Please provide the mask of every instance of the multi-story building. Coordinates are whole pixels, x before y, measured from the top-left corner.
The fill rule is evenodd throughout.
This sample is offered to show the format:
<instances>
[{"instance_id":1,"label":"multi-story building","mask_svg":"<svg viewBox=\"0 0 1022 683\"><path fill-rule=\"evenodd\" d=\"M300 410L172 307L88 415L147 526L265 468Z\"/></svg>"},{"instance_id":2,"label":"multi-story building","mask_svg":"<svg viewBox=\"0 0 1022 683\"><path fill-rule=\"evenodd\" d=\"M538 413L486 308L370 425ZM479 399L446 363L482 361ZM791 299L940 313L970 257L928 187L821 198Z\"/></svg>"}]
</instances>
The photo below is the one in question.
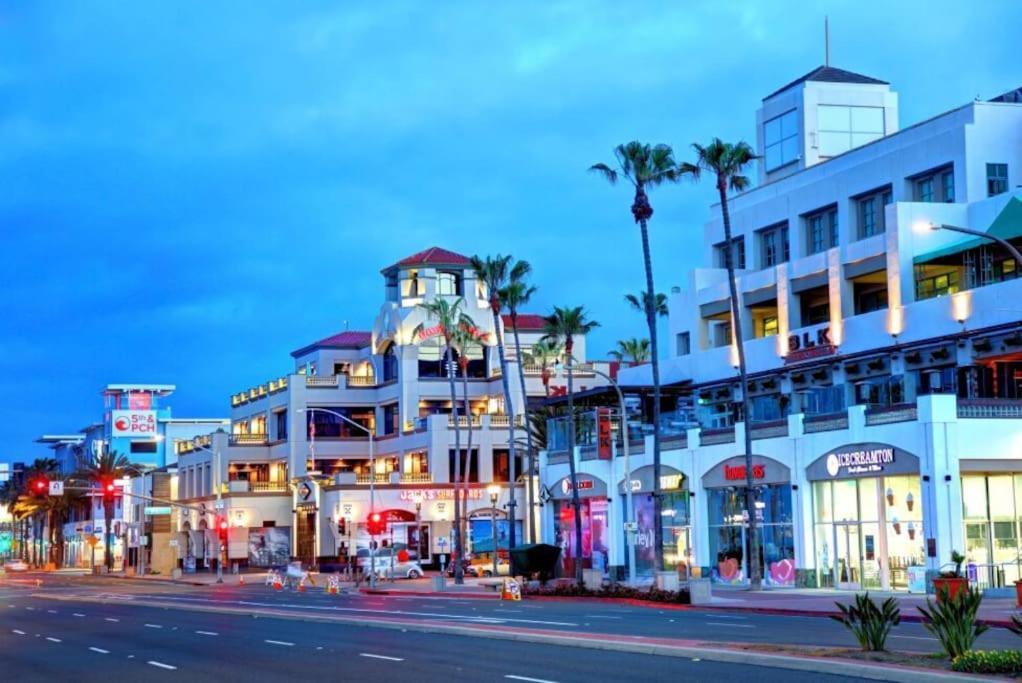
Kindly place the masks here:
<instances>
[{"instance_id":1,"label":"multi-story building","mask_svg":"<svg viewBox=\"0 0 1022 683\"><path fill-rule=\"evenodd\" d=\"M669 548L668 564L681 563L721 582L742 583L749 577L748 517L756 515L765 580L778 585L914 588L949 562L952 550L965 551L981 585L1000 584L1019 578L1022 498L1022 354L1021 267L1010 251L992 240L930 226L959 226L1022 245L1022 107L1018 91L986 101L977 100L909 127L898 128L898 98L883 81L823 66L765 98L756 118L760 184L729 199L733 240L725 245L719 207L713 205L705 231L705 267L692 270L670 296L670 355L660 367L668 391L667 420L678 427L663 446L664 525ZM645 442L626 477L620 458L581 462L594 501L614 490L602 520L618 520L603 540L612 566L625 563L622 496L626 480L635 492L641 558L652 533L651 445ZM752 414L743 417L725 260L729 254L738 268L739 316L744 332ZM743 432L752 429L757 510L746 510ZM568 469L551 452L544 482L556 492ZM621 372L623 384L649 386L648 365ZM641 410L629 420L643 422Z\"/></svg>"},{"instance_id":2,"label":"multi-story building","mask_svg":"<svg viewBox=\"0 0 1022 683\"><path fill-rule=\"evenodd\" d=\"M211 530L217 505L231 523L229 553L231 560L260 566L295 557L311 565L321 558L365 557L370 550L366 522L371 510L381 513L388 522L387 543L432 566L451 551L456 438L464 451L471 440L467 465L469 533L475 552L493 551L492 504L484 489L496 483L501 489L496 507L498 543L506 544L510 526L509 494L514 488L517 505L514 515L519 540L528 530L527 495L521 477L526 465L523 429L513 430L505 409L494 325L484 286L475 279L468 257L433 247L383 269L384 299L371 329L343 331L295 350L288 373L232 396L231 430L179 445L179 498L199 511L183 512L177 528L190 534L179 544L185 564L208 565L216 546ZM461 417L455 430L444 343L438 324L420 305L440 298L463 301L462 310L471 318L477 343L465 351L467 382L457 377L456 392ZM516 350L508 319L502 321L511 377L510 385L519 427L524 401L545 396L544 368L525 364L526 397L521 396L517 364L543 334L542 316L520 314L517 325L523 349ZM592 365L583 362L577 373L580 384L597 384ZM509 459L509 442L517 436L520 444L513 469ZM563 375L546 370L554 392L564 384ZM584 359L585 339L579 339L574 353Z\"/></svg>"}]
</instances>

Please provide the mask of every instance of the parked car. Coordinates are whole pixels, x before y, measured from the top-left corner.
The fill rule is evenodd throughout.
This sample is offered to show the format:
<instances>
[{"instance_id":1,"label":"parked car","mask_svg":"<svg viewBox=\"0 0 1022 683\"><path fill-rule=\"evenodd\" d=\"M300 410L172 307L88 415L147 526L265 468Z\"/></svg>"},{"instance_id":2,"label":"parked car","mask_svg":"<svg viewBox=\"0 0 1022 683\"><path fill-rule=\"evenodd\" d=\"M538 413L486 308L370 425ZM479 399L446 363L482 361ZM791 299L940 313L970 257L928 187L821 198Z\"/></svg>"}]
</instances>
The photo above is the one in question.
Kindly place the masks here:
<instances>
[{"instance_id":1,"label":"parked car","mask_svg":"<svg viewBox=\"0 0 1022 683\"><path fill-rule=\"evenodd\" d=\"M395 558L393 562L393 569L391 570L392 559L389 555L376 556L375 563L368 557L358 557L359 565L364 572L368 573L374 564L377 576L383 578L389 577L415 579L424 577L424 570L418 562L413 560L401 561Z\"/></svg>"},{"instance_id":2,"label":"parked car","mask_svg":"<svg viewBox=\"0 0 1022 683\"><path fill-rule=\"evenodd\" d=\"M13 559L8 561L4 565L4 570L12 572L25 572L29 570L29 566L24 560L18 559Z\"/></svg>"},{"instance_id":3,"label":"parked car","mask_svg":"<svg viewBox=\"0 0 1022 683\"><path fill-rule=\"evenodd\" d=\"M479 577L493 577L493 559L477 558L472 560L469 568L465 573L469 575ZM506 576L510 574L510 565L508 561L504 559L498 559L497 572L499 576Z\"/></svg>"}]
</instances>

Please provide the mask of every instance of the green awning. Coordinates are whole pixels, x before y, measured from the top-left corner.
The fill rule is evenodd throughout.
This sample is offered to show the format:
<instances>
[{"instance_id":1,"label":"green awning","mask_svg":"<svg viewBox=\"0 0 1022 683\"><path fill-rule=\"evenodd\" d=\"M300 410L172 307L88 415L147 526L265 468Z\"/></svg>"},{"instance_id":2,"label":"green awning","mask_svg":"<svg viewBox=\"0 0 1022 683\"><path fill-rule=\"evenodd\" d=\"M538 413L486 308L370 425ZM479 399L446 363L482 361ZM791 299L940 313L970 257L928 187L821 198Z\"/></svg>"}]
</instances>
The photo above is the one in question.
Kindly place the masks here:
<instances>
[{"instance_id":1,"label":"green awning","mask_svg":"<svg viewBox=\"0 0 1022 683\"><path fill-rule=\"evenodd\" d=\"M1022 237L1022 201L1017 197L1013 197L1008 202L997 217L986 231L989 234L1007 240ZM916 255L913 259L914 264L926 263L943 257L967 251L985 245L991 244L989 240L976 237L971 237L962 241L937 249Z\"/></svg>"}]
</instances>

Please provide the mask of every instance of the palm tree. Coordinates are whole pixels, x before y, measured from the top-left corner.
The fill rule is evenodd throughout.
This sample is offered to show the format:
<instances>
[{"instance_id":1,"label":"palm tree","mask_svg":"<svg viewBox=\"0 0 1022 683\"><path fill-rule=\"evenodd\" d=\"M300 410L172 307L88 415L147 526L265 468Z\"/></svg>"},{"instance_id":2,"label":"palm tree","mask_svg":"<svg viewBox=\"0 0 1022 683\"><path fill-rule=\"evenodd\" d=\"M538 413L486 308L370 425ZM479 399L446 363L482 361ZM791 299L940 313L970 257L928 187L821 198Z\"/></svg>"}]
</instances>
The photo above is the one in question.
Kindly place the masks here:
<instances>
[{"instance_id":1,"label":"palm tree","mask_svg":"<svg viewBox=\"0 0 1022 683\"><path fill-rule=\"evenodd\" d=\"M462 560L464 556L464 537L460 502L461 470L461 457L459 414L455 383L455 376L453 356L453 340L457 329L467 316L462 312L463 299L459 297L452 302L438 296L432 301L418 304L425 314L427 321L436 321L444 344L444 350L451 402L451 412L455 435L454 475L455 541L453 556L455 584L464 584L464 578ZM425 324L420 324L413 331L413 337L419 336L425 328Z\"/></svg>"},{"instance_id":2,"label":"palm tree","mask_svg":"<svg viewBox=\"0 0 1022 683\"><path fill-rule=\"evenodd\" d=\"M750 423L750 406L746 363L737 286L735 277L736 265L733 260L731 224L728 206L728 191L741 192L749 187L750 181L744 173L747 166L758 157L746 142L726 143L715 137L707 146L692 144L696 154L696 163L684 163L679 170L698 178L704 172L710 174L715 181L719 197L724 231L725 256L730 294L733 336L737 350L742 397L743 418L745 422L744 441L746 468L746 507L753 512L755 499L752 469L752 451ZM750 584L754 590L760 588L762 579L756 516L750 513L749 524L750 546Z\"/></svg>"},{"instance_id":3,"label":"palm tree","mask_svg":"<svg viewBox=\"0 0 1022 683\"><path fill-rule=\"evenodd\" d=\"M523 402L523 413L528 416L529 406L524 371L524 360L518 326L518 318L521 308L528 304L537 288L526 284L524 279L531 270L531 265L523 261L519 261L524 266L516 271L512 269L512 279L500 292L501 301L508 311L515 345L519 384ZM527 516L530 543L537 543L537 531L535 521L535 483L537 475L537 462L538 450L533 442L533 431L526 428L526 451L528 455L528 477L527 504L529 512ZM545 379L544 384L547 385L549 380Z\"/></svg>"},{"instance_id":4,"label":"palm tree","mask_svg":"<svg viewBox=\"0 0 1022 683\"><path fill-rule=\"evenodd\" d=\"M44 557L44 530L48 531L53 528L50 519L50 502L47 491L43 497L36 497L34 493L26 495L26 509L30 508L31 512L35 544L33 551L34 564L42 564ZM55 477L59 471L59 464L54 458L38 458L26 469L26 481L32 481L38 478L50 479Z\"/></svg>"},{"instance_id":5,"label":"palm tree","mask_svg":"<svg viewBox=\"0 0 1022 683\"><path fill-rule=\"evenodd\" d=\"M563 341L566 359L568 410L568 458L570 479L572 486L572 503L574 512L575 534L575 578L579 585L583 585L582 562L582 527L580 499L578 491L574 449L576 441L575 418L573 391L573 350L575 336L584 336L600 324L588 319L583 307L578 307L555 307L552 313L545 317L545 338L557 342Z\"/></svg>"},{"instance_id":6,"label":"palm tree","mask_svg":"<svg viewBox=\"0 0 1022 683\"><path fill-rule=\"evenodd\" d=\"M672 148L663 144L651 145L635 141L616 146L614 153L618 168L614 169L603 163L594 164L589 170L602 174L612 185L622 176L634 187L634 197L631 209L634 220L640 228L646 283L645 292L655 292L648 233L648 222L653 213L646 190L664 183L677 182L683 174L675 161ZM656 311L647 297L644 306L650 339L653 383L654 387L653 426L654 446L653 450L654 512L654 553L655 571L663 570L663 529L660 523L662 498L660 484L661 470L660 381L656 322Z\"/></svg>"},{"instance_id":7,"label":"palm tree","mask_svg":"<svg viewBox=\"0 0 1022 683\"><path fill-rule=\"evenodd\" d=\"M510 282L521 281L532 268L526 261L512 262L512 255L499 255L483 259L474 255L471 261L477 280L486 286L493 323L499 361L501 369L501 379L504 396L505 412L509 421L509 485L508 489L509 531L509 548L514 548L517 544L516 531L516 453L514 433L515 427L515 410L513 397L511 393L503 336L501 315L504 305L501 295L502 291ZM510 574L515 575L513 557L512 557Z\"/></svg>"},{"instance_id":8,"label":"palm tree","mask_svg":"<svg viewBox=\"0 0 1022 683\"><path fill-rule=\"evenodd\" d=\"M113 559L111 549L111 544L113 532L114 500L113 496L106 495L105 487L114 480L122 477L128 472L133 469L127 457L113 450L104 450L95 456L79 451L78 462L79 475L98 485L102 496L104 515L104 561L107 571L111 571Z\"/></svg>"},{"instance_id":9,"label":"palm tree","mask_svg":"<svg viewBox=\"0 0 1022 683\"><path fill-rule=\"evenodd\" d=\"M541 338L533 345L531 350L523 356L525 363L539 367L546 398L550 398L550 381L553 375L552 366L561 358L563 350L560 344L555 340Z\"/></svg>"},{"instance_id":10,"label":"palm tree","mask_svg":"<svg viewBox=\"0 0 1022 683\"><path fill-rule=\"evenodd\" d=\"M630 365L638 365L649 361L650 353L650 344L648 339L632 338L617 341L618 349L609 351L607 354L620 362L628 361Z\"/></svg>"},{"instance_id":11,"label":"palm tree","mask_svg":"<svg viewBox=\"0 0 1022 683\"><path fill-rule=\"evenodd\" d=\"M462 490L462 504L461 517L467 525L468 515L467 507L468 495L468 487L472 458L472 436L473 432L472 423L473 417L469 395L468 370L470 359L470 355L475 348L481 346L475 332L476 326L471 322L471 318L465 315L452 334L452 345L458 352L457 365L461 372L463 391L463 402L467 419L466 424L466 444L462 482L458 484ZM460 453L457 457L461 459Z\"/></svg>"},{"instance_id":12,"label":"palm tree","mask_svg":"<svg viewBox=\"0 0 1022 683\"><path fill-rule=\"evenodd\" d=\"M637 294L626 294L624 298L631 308L642 313L646 313L646 307L649 303L649 299L645 290ZM667 317L669 313L666 294L661 293L657 293L655 297L654 308L655 312L658 317ZM644 302L640 305L640 299Z\"/></svg>"}]
</instances>

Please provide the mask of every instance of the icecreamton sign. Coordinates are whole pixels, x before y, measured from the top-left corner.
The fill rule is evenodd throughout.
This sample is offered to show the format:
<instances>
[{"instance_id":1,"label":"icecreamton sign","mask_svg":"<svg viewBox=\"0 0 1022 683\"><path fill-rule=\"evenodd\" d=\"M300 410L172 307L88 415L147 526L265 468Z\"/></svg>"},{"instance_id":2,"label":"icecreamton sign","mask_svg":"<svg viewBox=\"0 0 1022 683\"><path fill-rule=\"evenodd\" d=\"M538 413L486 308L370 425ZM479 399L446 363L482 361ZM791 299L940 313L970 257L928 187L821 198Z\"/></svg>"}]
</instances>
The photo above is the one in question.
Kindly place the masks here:
<instances>
[{"instance_id":1,"label":"icecreamton sign","mask_svg":"<svg viewBox=\"0 0 1022 683\"><path fill-rule=\"evenodd\" d=\"M121 437L125 436L130 437L134 436L141 437L155 437L158 433L156 412L151 410L114 410L111 414L111 430L112 436Z\"/></svg>"},{"instance_id":2,"label":"icecreamton sign","mask_svg":"<svg viewBox=\"0 0 1022 683\"><path fill-rule=\"evenodd\" d=\"M901 474L919 473L919 461L918 457L904 450L889 444L870 442L867 443L850 444L833 449L816 460L807 467L807 479L812 480L822 480L840 478L855 478Z\"/></svg>"}]
</instances>

